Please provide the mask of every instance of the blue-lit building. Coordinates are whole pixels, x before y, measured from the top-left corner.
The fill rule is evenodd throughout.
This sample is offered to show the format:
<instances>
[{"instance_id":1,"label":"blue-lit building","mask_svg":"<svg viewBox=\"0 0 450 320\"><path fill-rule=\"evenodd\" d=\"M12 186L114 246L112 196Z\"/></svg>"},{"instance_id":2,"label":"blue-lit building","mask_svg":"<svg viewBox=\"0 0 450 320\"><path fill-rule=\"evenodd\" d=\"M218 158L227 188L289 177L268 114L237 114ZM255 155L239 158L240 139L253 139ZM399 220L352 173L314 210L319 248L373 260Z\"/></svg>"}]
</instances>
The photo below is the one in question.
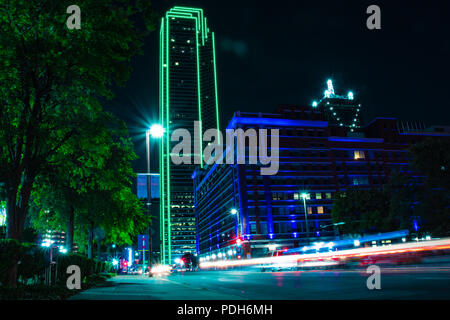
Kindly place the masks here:
<instances>
[{"instance_id":1,"label":"blue-lit building","mask_svg":"<svg viewBox=\"0 0 450 320\"><path fill-rule=\"evenodd\" d=\"M143 202L147 210L147 214L152 216L152 226L150 226L148 232L151 233L152 255L153 259L159 261L160 249L160 218L160 175L158 174L138 173L136 180L136 194L139 200ZM142 250L138 250L139 254L139 259L143 259Z\"/></svg>"},{"instance_id":2,"label":"blue-lit building","mask_svg":"<svg viewBox=\"0 0 450 320\"><path fill-rule=\"evenodd\" d=\"M331 212L334 194L351 186L363 188L381 187L386 182L393 171L418 175L409 169L407 147L428 137L450 137L450 132L444 128L425 128L420 125L408 125L394 118L377 118L364 126L343 126L327 121L327 115L323 108L298 106L284 106L278 108L274 114L256 114L236 112L227 127L231 129L280 129L280 160L278 173L272 176L260 174L260 164L216 164L197 169L192 176L195 190L196 238L197 253L202 260L221 259L241 259L267 255L270 250L298 247L313 242L338 240L338 229L332 225Z\"/></svg>"}]
</instances>

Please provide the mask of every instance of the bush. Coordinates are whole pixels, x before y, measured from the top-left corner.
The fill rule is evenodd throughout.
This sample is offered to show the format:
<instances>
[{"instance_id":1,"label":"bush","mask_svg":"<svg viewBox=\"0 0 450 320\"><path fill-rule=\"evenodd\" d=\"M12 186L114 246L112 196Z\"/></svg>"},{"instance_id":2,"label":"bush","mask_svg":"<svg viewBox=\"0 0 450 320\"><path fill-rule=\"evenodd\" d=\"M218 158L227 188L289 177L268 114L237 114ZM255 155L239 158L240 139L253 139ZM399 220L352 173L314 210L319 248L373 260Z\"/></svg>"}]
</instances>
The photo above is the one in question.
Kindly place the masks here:
<instances>
[{"instance_id":1,"label":"bush","mask_svg":"<svg viewBox=\"0 0 450 320\"><path fill-rule=\"evenodd\" d=\"M45 277L46 268L49 264L49 249L40 247L33 244L22 244L14 240L8 239L6 240L0 240L0 285L6 282L6 270L12 266L17 260L18 264L18 282L24 284L43 284ZM113 269L111 264L92 259L80 254L71 253L67 254L54 253L54 258L57 268L57 284L65 287L67 279L70 274L67 274L67 268L71 265L76 265L80 267L82 281L85 282L89 276L96 274L111 272Z\"/></svg>"},{"instance_id":2,"label":"bush","mask_svg":"<svg viewBox=\"0 0 450 320\"><path fill-rule=\"evenodd\" d=\"M89 276L88 276L86 280L86 284L90 287L104 282L110 278L108 274L93 274Z\"/></svg>"},{"instance_id":3,"label":"bush","mask_svg":"<svg viewBox=\"0 0 450 320\"><path fill-rule=\"evenodd\" d=\"M58 281L66 283L67 279L70 275L66 273L68 266L72 265L76 265L80 267L81 275L82 282L85 282L91 276L98 274L110 273L113 269L112 264L99 261L95 260L79 254L71 253L66 255L60 256L58 260Z\"/></svg>"},{"instance_id":4,"label":"bush","mask_svg":"<svg viewBox=\"0 0 450 320\"><path fill-rule=\"evenodd\" d=\"M68 289L64 286L29 285L30 286L19 286L15 289L9 288L0 288L0 300L59 300L66 299L72 295L77 292Z\"/></svg>"},{"instance_id":5,"label":"bush","mask_svg":"<svg viewBox=\"0 0 450 320\"><path fill-rule=\"evenodd\" d=\"M22 283L27 284L31 280L34 284L38 283L43 284L45 277L45 270L47 263L46 254L47 254L45 250L35 245L23 244L22 245L24 252L21 256L20 261L18 267L18 278Z\"/></svg>"},{"instance_id":6,"label":"bush","mask_svg":"<svg viewBox=\"0 0 450 320\"><path fill-rule=\"evenodd\" d=\"M0 240L0 284L6 283L6 278L7 270L13 266L17 261L19 261L26 251L24 246L21 245L18 241L10 239Z\"/></svg>"}]
</instances>

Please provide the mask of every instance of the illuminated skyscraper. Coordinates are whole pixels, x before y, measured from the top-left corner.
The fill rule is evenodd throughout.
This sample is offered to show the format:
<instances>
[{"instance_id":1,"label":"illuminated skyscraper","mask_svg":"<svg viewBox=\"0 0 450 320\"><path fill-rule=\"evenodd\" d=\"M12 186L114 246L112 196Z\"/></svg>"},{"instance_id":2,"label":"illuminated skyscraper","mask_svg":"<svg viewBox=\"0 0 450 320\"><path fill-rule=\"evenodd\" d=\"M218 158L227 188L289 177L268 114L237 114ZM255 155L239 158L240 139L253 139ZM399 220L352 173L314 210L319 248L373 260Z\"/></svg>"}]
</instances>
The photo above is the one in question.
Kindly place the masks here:
<instances>
[{"instance_id":1,"label":"illuminated skyscraper","mask_svg":"<svg viewBox=\"0 0 450 320\"><path fill-rule=\"evenodd\" d=\"M349 91L347 95L339 95L335 94L334 88L332 80L327 80L327 89L324 93L324 97L318 102L314 101L312 105L314 108L318 108L324 111L327 120L330 124L348 128L353 132L361 127L362 120L361 119L361 105L355 98L353 92Z\"/></svg>"},{"instance_id":2,"label":"illuminated skyscraper","mask_svg":"<svg viewBox=\"0 0 450 320\"><path fill-rule=\"evenodd\" d=\"M196 165L176 165L171 162L170 155L172 148L178 142L170 142L173 130L181 128L186 129L190 132L192 139L197 139L201 150L192 152L193 157L202 157L203 144L202 139L202 134L194 135L194 122L198 122L201 134L211 128L219 128L217 82L215 56L215 41L214 34L207 26L207 21L202 9L182 7L172 7L161 20L160 39L160 118L161 124L166 130L165 136L161 143L160 165L161 171L161 257L162 263L173 263L174 258L179 258L184 252L195 252L195 229L194 196L191 176Z\"/></svg>"}]
</instances>

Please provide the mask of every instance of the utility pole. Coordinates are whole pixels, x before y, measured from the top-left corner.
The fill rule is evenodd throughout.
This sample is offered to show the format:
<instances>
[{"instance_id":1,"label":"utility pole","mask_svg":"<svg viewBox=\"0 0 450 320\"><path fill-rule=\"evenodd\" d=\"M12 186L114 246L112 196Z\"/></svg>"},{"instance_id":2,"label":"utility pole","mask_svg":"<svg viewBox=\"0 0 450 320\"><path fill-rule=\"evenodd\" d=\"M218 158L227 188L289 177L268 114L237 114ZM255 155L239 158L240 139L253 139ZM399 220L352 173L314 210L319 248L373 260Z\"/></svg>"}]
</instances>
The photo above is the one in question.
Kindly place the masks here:
<instances>
[{"instance_id":1,"label":"utility pole","mask_svg":"<svg viewBox=\"0 0 450 320\"><path fill-rule=\"evenodd\" d=\"M151 173L150 146L150 132L149 130L146 134L147 158L147 174L148 172L147 179L147 215L150 216L151 212L151 206L152 202L151 195ZM147 229L147 231L149 247L149 266L150 270L149 274L150 278L152 275L151 271L152 267L152 235L151 228L148 224ZM145 263L145 247L143 250L143 255L144 265ZM143 270L143 274L145 274L145 270Z\"/></svg>"}]
</instances>

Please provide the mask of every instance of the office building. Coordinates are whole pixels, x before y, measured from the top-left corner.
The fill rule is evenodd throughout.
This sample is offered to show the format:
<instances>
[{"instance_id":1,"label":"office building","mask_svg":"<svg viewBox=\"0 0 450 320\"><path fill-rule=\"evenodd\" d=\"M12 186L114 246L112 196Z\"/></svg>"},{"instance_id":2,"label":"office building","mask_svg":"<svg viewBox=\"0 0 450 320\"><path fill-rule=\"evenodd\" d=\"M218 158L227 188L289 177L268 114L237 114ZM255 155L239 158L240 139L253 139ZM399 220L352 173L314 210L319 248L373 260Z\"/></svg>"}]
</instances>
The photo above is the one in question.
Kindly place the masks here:
<instances>
[{"instance_id":1,"label":"office building","mask_svg":"<svg viewBox=\"0 0 450 320\"><path fill-rule=\"evenodd\" d=\"M172 7L161 20L160 39L160 123L167 131L161 143L160 157L161 183L161 258L163 263L171 263L185 253L195 251L195 230L194 197L191 176L195 168L194 164L185 164L177 165L173 164L170 158L170 153L173 147L178 142L171 142L171 136L175 129L187 129L191 135L192 139L198 139L200 149L192 151L192 156L202 158L203 143L201 139L205 130L219 127L217 85L217 77L215 51L215 35L209 28L202 9L182 7ZM198 133L194 131L196 121L199 128Z\"/></svg>"},{"instance_id":2,"label":"office building","mask_svg":"<svg viewBox=\"0 0 450 320\"><path fill-rule=\"evenodd\" d=\"M334 195L352 186L363 188L381 188L388 180L392 172L403 172L421 179L420 174L412 172L409 163L408 147L429 137L450 137L450 133L443 127L433 127L429 130L418 124L409 123L409 128L396 118L377 118L362 127L344 126L326 121L328 116L324 109L314 107L294 106L282 106L272 114L235 112L228 129L280 129L280 160L278 174L264 176L260 174L260 164L249 164L247 152L245 164L216 164L197 169L193 176L195 199L197 238L197 253L202 260L227 259L242 259L267 255L269 250L299 247L313 242L331 242L339 236L338 228L332 224L331 215Z\"/></svg>"}]
</instances>

